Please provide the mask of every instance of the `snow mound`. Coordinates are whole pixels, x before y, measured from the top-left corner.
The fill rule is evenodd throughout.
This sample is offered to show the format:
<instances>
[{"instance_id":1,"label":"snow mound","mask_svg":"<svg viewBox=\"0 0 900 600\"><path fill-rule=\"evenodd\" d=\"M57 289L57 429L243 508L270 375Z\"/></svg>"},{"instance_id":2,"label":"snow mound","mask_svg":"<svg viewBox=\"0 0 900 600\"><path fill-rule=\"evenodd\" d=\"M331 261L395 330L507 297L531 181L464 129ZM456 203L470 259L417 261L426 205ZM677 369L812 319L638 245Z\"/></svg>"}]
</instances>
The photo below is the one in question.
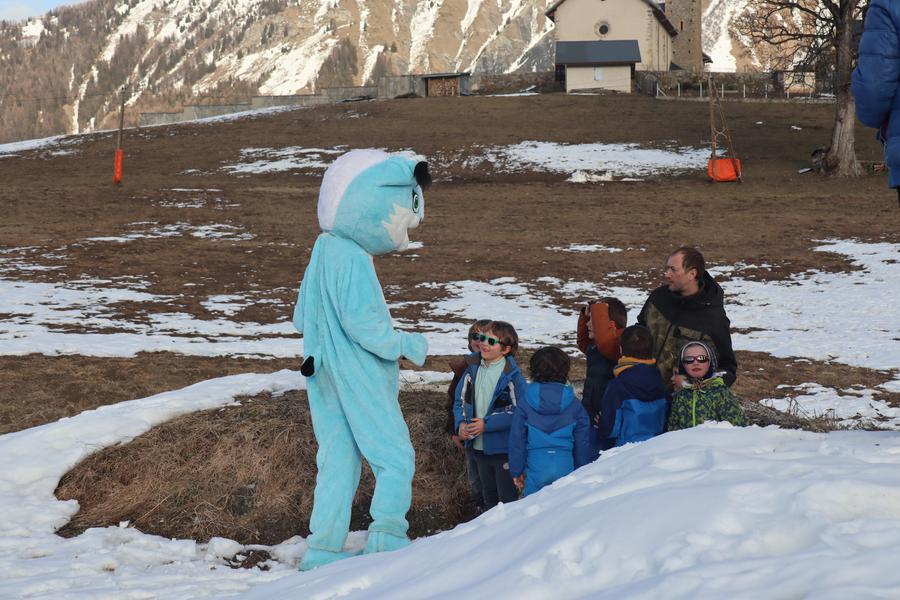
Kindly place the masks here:
<instances>
[{"instance_id":1,"label":"snow mound","mask_svg":"<svg viewBox=\"0 0 900 600\"><path fill-rule=\"evenodd\" d=\"M184 413L231 404L236 396L304 388L304 380L291 370L266 375L248 374L220 378L151 397L100 408L36 428L0 436L0 454L17 457L0 474L0 598L164 598L168 600L233 597L251 599L363 597L368 598L445 598L461 594L476 598L641 598L694 599L800 597L831 598L888 598L900 587L900 436L893 432L848 431L822 434L780 429L709 424L609 451L598 460L526 499L496 508L452 530L418 540L402 551L348 559L306 574L293 570L307 546L298 536L268 550L276 560L265 563L270 570L224 568L223 557L252 548L219 538L206 544L147 535L127 526L91 529L76 538L62 539L52 533L78 510L75 501L59 502L52 494L61 476L85 456L103 447L132 439L156 424ZM416 385L447 378L445 374L404 372L401 378ZM347 545L361 548L365 534L354 531Z\"/></svg>"},{"instance_id":2,"label":"snow mound","mask_svg":"<svg viewBox=\"0 0 900 600\"><path fill-rule=\"evenodd\" d=\"M393 553L356 558L261 586L240 597L253 599L361 597L372 598L571 598L684 598L695 599L799 597L836 598L892 597L900 587L900 464L900 441L895 434L852 432L823 434L755 427L740 429L718 424L674 433L609 452L594 463L519 502L499 506L473 521Z\"/></svg>"}]
</instances>

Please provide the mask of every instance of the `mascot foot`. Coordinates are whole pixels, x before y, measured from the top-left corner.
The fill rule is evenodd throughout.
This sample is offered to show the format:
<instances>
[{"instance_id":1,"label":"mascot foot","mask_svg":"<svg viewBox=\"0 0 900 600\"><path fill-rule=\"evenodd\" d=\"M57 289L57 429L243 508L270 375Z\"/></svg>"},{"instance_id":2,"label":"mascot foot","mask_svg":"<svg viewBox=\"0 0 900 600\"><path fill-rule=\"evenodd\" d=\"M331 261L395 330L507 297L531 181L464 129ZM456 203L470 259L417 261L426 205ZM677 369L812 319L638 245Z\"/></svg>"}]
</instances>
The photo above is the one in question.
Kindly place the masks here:
<instances>
[{"instance_id":1,"label":"mascot foot","mask_svg":"<svg viewBox=\"0 0 900 600\"><path fill-rule=\"evenodd\" d=\"M361 551L347 551L335 552L313 548L308 548L304 554L299 565L298 570L303 571L308 571L328 564L333 562L358 555Z\"/></svg>"},{"instance_id":2,"label":"mascot foot","mask_svg":"<svg viewBox=\"0 0 900 600\"><path fill-rule=\"evenodd\" d=\"M406 537L393 535L385 532L377 531L375 532L369 532L364 554L369 554L373 553L398 550L409 545L411 541Z\"/></svg>"}]
</instances>

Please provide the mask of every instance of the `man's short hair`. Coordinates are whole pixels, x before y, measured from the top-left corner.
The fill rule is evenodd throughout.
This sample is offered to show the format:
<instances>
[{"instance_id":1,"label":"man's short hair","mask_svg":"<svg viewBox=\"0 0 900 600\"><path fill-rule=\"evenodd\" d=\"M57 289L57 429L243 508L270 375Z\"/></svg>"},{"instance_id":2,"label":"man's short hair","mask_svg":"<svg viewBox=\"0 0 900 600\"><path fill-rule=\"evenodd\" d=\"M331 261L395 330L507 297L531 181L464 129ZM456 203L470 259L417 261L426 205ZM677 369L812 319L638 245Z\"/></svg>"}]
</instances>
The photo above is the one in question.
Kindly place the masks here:
<instances>
[{"instance_id":1,"label":"man's short hair","mask_svg":"<svg viewBox=\"0 0 900 600\"><path fill-rule=\"evenodd\" d=\"M682 266L685 271L693 269L696 270L696 278L699 283L706 271L704 258L702 254L697 248L689 246L681 246L673 252L670 256L681 254L682 258Z\"/></svg>"},{"instance_id":2,"label":"man's short hair","mask_svg":"<svg viewBox=\"0 0 900 600\"><path fill-rule=\"evenodd\" d=\"M492 321L483 331L491 331L500 341L503 345L510 348L509 356L514 356L518 347L518 336L514 327L507 322L501 321Z\"/></svg>"},{"instance_id":3,"label":"man's short hair","mask_svg":"<svg viewBox=\"0 0 900 600\"><path fill-rule=\"evenodd\" d=\"M614 297L604 297L599 300L608 306L608 313L610 320L614 322L617 328L624 329L627 325L627 308L620 300Z\"/></svg>"},{"instance_id":4,"label":"man's short hair","mask_svg":"<svg viewBox=\"0 0 900 600\"><path fill-rule=\"evenodd\" d=\"M548 346L537 350L532 356L529 363L529 369L533 381L538 382L551 382L566 383L571 365L571 359L566 353L556 347Z\"/></svg>"},{"instance_id":5,"label":"man's short hair","mask_svg":"<svg viewBox=\"0 0 900 600\"><path fill-rule=\"evenodd\" d=\"M644 359L649 359L653 358L653 337L651 331L646 327L639 325L632 325L623 331L620 341L623 355L635 358Z\"/></svg>"}]
</instances>

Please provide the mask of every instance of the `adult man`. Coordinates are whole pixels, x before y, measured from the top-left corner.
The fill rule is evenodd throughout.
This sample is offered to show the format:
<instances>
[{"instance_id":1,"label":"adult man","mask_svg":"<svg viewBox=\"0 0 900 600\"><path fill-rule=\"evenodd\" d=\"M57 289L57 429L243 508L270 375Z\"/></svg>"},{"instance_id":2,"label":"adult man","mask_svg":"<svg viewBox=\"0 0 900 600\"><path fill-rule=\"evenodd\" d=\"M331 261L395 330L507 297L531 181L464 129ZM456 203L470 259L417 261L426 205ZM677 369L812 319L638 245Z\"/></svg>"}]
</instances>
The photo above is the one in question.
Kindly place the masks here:
<instances>
[{"instance_id":1,"label":"adult man","mask_svg":"<svg viewBox=\"0 0 900 600\"><path fill-rule=\"evenodd\" d=\"M885 160L889 169L889 187L898 189L898 204L900 204L900 129L900 108L896 101L900 76L900 3L884 0L871 0L867 12L863 34L860 41L858 63L852 75L852 92L856 101L857 116L862 123L878 130L877 138L885 145Z\"/></svg>"},{"instance_id":2,"label":"adult man","mask_svg":"<svg viewBox=\"0 0 900 600\"><path fill-rule=\"evenodd\" d=\"M666 284L652 291L637 319L638 323L650 329L654 338L653 350L657 365L670 389L679 389L683 378L675 373L679 352L684 345L692 341L703 341L716 352L720 371L724 371L725 384L731 386L736 378L736 360L732 347L729 322L723 306L723 290L706 271L704 258L697 248L682 246L668 257L665 272Z\"/></svg>"}]
</instances>

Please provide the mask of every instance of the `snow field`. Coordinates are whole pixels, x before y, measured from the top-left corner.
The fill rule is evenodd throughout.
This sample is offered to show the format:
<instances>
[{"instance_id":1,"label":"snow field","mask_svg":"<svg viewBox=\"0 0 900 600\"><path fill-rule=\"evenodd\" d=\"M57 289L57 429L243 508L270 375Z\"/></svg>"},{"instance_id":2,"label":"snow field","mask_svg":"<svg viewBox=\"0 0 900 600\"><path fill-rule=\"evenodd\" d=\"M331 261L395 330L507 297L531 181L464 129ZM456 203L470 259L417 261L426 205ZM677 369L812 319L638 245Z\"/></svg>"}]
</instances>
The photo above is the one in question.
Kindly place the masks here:
<instances>
[{"instance_id":1,"label":"snow field","mask_svg":"<svg viewBox=\"0 0 900 600\"><path fill-rule=\"evenodd\" d=\"M475 597L522 598L745 598L758 597L887 598L900 584L900 573L895 568L900 552L900 439L894 433L838 432L829 434L718 424L673 433L608 452L602 458L525 500L499 507L451 531L421 539L400 552L349 559L307 574L292 571L306 544L298 537L270 549L269 571L228 569L222 559L252 549L218 537L207 544L148 536L126 526L92 529L73 539L62 539L52 533L78 509L75 502L58 502L52 495L60 477L82 458L104 446L127 441L163 421L185 413L230 404L236 396L303 388L304 379L291 370L267 375L244 374L203 382L183 389L93 410L58 422L0 437L0 453L20 458L0 475L0 508L6 517L0 525L0 596L12 598L192 598L237 596L250 599L362 597L371 598L430 598L464 594ZM418 384L446 380L446 374L404 373ZM347 547L362 546L365 535L356 533Z\"/></svg>"},{"instance_id":2,"label":"snow field","mask_svg":"<svg viewBox=\"0 0 900 600\"><path fill-rule=\"evenodd\" d=\"M638 181L644 178L705 168L709 152L705 149L679 147L672 143L664 148L645 148L638 144L565 144L536 141L526 141L514 145L485 147L475 147L430 157L434 172L445 171L448 165L458 164L468 169L487 161L495 171L508 173L524 171L570 174L569 182L577 183L620 180ZM333 149L287 147L278 149L270 148L248 148L241 151L242 162L224 164L222 169L234 175L257 174L297 170L323 171L334 158L348 149L341 147Z\"/></svg>"},{"instance_id":3,"label":"snow field","mask_svg":"<svg viewBox=\"0 0 900 600\"><path fill-rule=\"evenodd\" d=\"M732 328L746 332L732 335L735 349L762 352L784 358L796 357L875 369L892 374L892 380L877 389L857 387L845 392L817 386L793 399L773 398L765 402L771 406L812 417L833 412L843 424L866 423L900 428L900 411L872 397L876 392L900 390L900 343L897 339L900 307L883 299L896 296L900 278L900 244L828 240L815 249L845 255L859 270L847 273L804 273L782 282L741 279L740 272L751 264L710 269L722 280ZM21 355L32 353L101 356L133 356L142 351L162 350L197 356L300 357L303 345L288 319L269 325L236 320L235 316L243 306L273 300L254 291L208 297L202 303L216 318L202 319L175 310L160 312L158 307L175 299L147 293L144 282L104 282L79 280L58 285L19 281L5 278L29 265L0 256L0 313L9 315L0 325L0 354ZM441 293L442 298L422 307L426 317L415 322L397 319L397 327L426 334L431 355L459 354L468 325L475 318L498 318L515 324L523 346L561 345L574 353L577 311L559 305L559 296L576 305L609 294L626 303L633 322L649 291L621 286L610 287L589 281L565 281L547 275L530 282L505 277L488 282L466 281L422 284ZM131 322L114 314L114 304L122 301L149 305L145 321ZM586 251L581 245L568 245L559 249ZM59 327L75 327L87 329L74 334ZM619 249L596 247L589 250L607 252ZM412 304L401 301L395 308ZM406 253L413 261L417 254Z\"/></svg>"},{"instance_id":4,"label":"snow field","mask_svg":"<svg viewBox=\"0 0 900 600\"><path fill-rule=\"evenodd\" d=\"M474 521L413 544L403 551L339 562L309 577L297 576L262 585L240 597L253 599L298 597L443 598L458 596L537 599L548 598L859 598L890 597L900 584L900 575L894 566L900 555L900 440L893 434L850 432L821 434L756 427L737 429L727 425L709 425L618 449L531 497L495 508Z\"/></svg>"},{"instance_id":5,"label":"snow field","mask_svg":"<svg viewBox=\"0 0 900 600\"><path fill-rule=\"evenodd\" d=\"M78 598L141 599L161 597L177 599L227 596L290 573L305 548L305 541L297 536L275 547L252 546L245 548L233 541L215 537L209 544L199 544L191 540L171 540L141 533L124 523L117 527L91 529L76 538L62 539L53 533L78 511L77 501L58 501L53 494L61 477L89 454L118 443L125 443L159 424L183 414L234 404L234 397L269 392L275 395L305 387L305 379L295 371L284 370L268 375L242 374L202 382L179 390L98 408L42 426L0 436L0 455L17 458L0 472L0 511L5 517L0 523L0 598ZM265 548L277 559L267 564L271 571L226 568L223 558L233 557L238 551ZM449 381L447 373L403 372L403 378L411 387ZM349 544L363 547L364 536L353 534Z\"/></svg>"},{"instance_id":6,"label":"snow field","mask_svg":"<svg viewBox=\"0 0 900 600\"><path fill-rule=\"evenodd\" d=\"M247 579L247 573L213 572L206 580L190 577L191 570L203 573L209 569L202 546L190 540L167 540L124 528L92 529L73 539L63 539L53 533L79 510L76 501L60 502L52 495L61 477L87 455L107 446L128 441L158 424L182 414L227 405L240 394L277 393L304 386L304 380L297 372L281 371L271 375L238 375L199 383L180 390L100 408L42 426L0 436L0 455L17 458L0 473L0 548L0 598L149 598L163 588L182 598L233 593L245 587L234 582ZM260 571L252 577L256 580L268 577Z\"/></svg>"},{"instance_id":7,"label":"snow field","mask_svg":"<svg viewBox=\"0 0 900 600\"><path fill-rule=\"evenodd\" d=\"M75 502L58 502L52 494L61 476L91 452L129 440L169 418L233 403L236 396L301 389L305 381L294 371L268 375L237 375L90 411L40 427L0 436L0 455L13 458L0 473L0 597L19 598L306 598L421 598L454 596L512 598L893 598L900 587L900 438L893 432L809 432L708 425L608 452L599 460L525 500L499 507L454 530L419 540L401 552L350 559L305 575L292 570L306 543L298 537L272 548L271 571L226 569L221 558L246 549L230 540L215 539L206 544L148 536L127 526L93 529L69 540L52 533L78 510ZM842 253L860 269L852 273L803 273L784 283L741 279L739 268L720 268L733 326L750 332L735 335L735 348L856 365L891 372L895 378L882 389L900 391L897 303L884 300L897 297L900 245L827 240L817 250ZM223 316L210 322L174 312L142 325L112 318L103 305L120 301L156 303L169 300L141 290L147 284L82 281L51 285L5 279L29 267L0 257L0 312L10 316L0 326L0 353L13 354L36 352L129 356L147 348L213 355L298 355L303 347L287 321L268 326L231 319L250 293L208 297L205 307ZM432 284L445 295L427 310L433 321L400 324L407 329L425 329L434 353L457 354L470 319L488 315L514 322L527 345L574 343L574 311L561 309L548 285L569 301L616 294L635 315L649 290L605 288L594 282L562 281L548 276L534 281L453 282ZM610 169L597 169L597 153L530 142L483 153L500 168L536 168L583 174L584 179L612 177ZM875 405L874 389L849 387L840 398L829 388L810 382L792 404L835 412L837 403L858 414ZM446 380L446 374L402 372L405 385ZM96 333L66 333L53 327L74 324L91 327ZM644 176L625 164L617 177ZM347 547L361 547L365 537L356 532ZM874 406L885 417L896 419L896 409ZM105 328L126 329L128 333L102 333ZM669 165L690 158L662 158Z\"/></svg>"}]
</instances>

